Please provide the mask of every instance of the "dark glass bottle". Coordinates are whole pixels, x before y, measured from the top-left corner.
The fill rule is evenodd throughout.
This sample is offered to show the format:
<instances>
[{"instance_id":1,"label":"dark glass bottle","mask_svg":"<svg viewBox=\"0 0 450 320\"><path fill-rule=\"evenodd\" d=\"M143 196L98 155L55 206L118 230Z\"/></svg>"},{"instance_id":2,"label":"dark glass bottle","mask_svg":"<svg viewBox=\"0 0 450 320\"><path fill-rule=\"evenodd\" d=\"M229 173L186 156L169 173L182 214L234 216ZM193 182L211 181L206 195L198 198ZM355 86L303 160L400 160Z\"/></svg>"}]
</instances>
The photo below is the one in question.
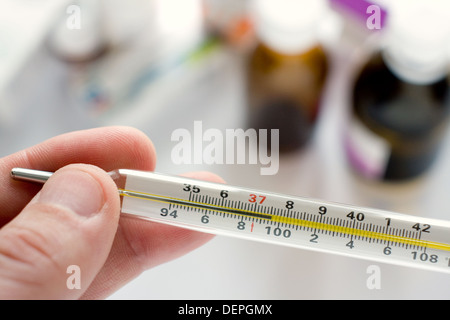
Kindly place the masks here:
<instances>
[{"instance_id":1,"label":"dark glass bottle","mask_svg":"<svg viewBox=\"0 0 450 320\"><path fill-rule=\"evenodd\" d=\"M374 54L364 66L355 81L352 98L352 107L346 142L347 153L354 168L364 176L372 179L398 181L416 177L425 172L432 164L437 156L447 126L450 107L449 82L447 75L447 59L443 44L436 35L436 31L430 40L412 30L406 29L400 24L393 24L391 39L383 50Z\"/></svg>"},{"instance_id":2,"label":"dark glass bottle","mask_svg":"<svg viewBox=\"0 0 450 320\"><path fill-rule=\"evenodd\" d=\"M357 168L365 174L381 179L390 180L395 180L411 178L423 173L431 164L437 155L440 143L447 124L447 118L450 106L449 102L449 85L447 76L427 85L419 85L406 82L396 77L385 64L381 54L376 54L364 68L354 87L353 100L353 121L359 121L363 127L385 144L385 148L381 147L386 154L378 156L383 163L378 164L377 172L364 172L365 168L354 162L358 159L352 159ZM378 148L371 144L372 140L367 140L367 148ZM358 150L347 151L355 154ZM360 132L353 132L353 134L360 134Z\"/></svg>"},{"instance_id":3,"label":"dark glass bottle","mask_svg":"<svg viewBox=\"0 0 450 320\"><path fill-rule=\"evenodd\" d=\"M321 1L317 1L317 8L312 8L316 5L310 5L310 14L308 22L300 16L295 17L295 11L299 16L302 11L289 8L293 1L287 1L287 8L286 1L276 1L270 0L270 5L277 6L271 9L264 8L257 25L257 29L260 41L251 55L248 64L247 74L248 94L248 127L258 129L279 129L279 141L280 151L289 151L297 149L305 145L310 138L314 128L319 110L320 100L327 73L327 58L323 49L318 43L315 31L318 20L321 16ZM301 23L285 23L290 19L286 15L286 11L291 11L292 21L297 18ZM294 1L296 6L308 6L305 1ZM280 10L278 14L273 11Z\"/></svg>"}]
</instances>

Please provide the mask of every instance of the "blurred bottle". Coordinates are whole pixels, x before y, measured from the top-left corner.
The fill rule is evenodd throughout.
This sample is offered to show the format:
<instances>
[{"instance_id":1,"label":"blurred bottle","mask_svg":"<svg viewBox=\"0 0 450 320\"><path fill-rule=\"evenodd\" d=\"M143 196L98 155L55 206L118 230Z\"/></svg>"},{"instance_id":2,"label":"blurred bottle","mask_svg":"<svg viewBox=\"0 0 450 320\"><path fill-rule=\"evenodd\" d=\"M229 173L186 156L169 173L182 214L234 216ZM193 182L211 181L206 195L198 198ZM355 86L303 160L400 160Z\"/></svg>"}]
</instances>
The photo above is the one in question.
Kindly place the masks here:
<instances>
[{"instance_id":1,"label":"blurred bottle","mask_svg":"<svg viewBox=\"0 0 450 320\"><path fill-rule=\"evenodd\" d=\"M102 14L102 2L99 0L76 0L65 8L49 36L49 46L53 53L63 60L73 62L84 62L93 60L104 54L108 47L102 28L103 19Z\"/></svg>"},{"instance_id":2,"label":"blurred bottle","mask_svg":"<svg viewBox=\"0 0 450 320\"><path fill-rule=\"evenodd\" d=\"M311 136L315 125L318 114L321 94L326 78L328 65L326 55L318 40L318 28L326 8L324 1L285 0L281 1L265 0L256 0L253 7L255 16L255 28L259 43L250 57L248 67L248 94L249 116L248 123L249 127L257 129L280 129L280 151L289 151L297 149L305 145Z\"/></svg>"},{"instance_id":3,"label":"blurred bottle","mask_svg":"<svg viewBox=\"0 0 450 320\"><path fill-rule=\"evenodd\" d=\"M447 124L450 105L449 97L448 66L446 46L450 39L448 30L436 14L424 7L416 7L409 5L403 7L401 12L391 18L388 28L388 40L382 50L375 53L363 67L355 82L353 90L353 103L346 141L346 149L350 162L359 173L368 178L379 180L402 180L415 177L426 171L436 157Z\"/></svg>"},{"instance_id":4,"label":"blurred bottle","mask_svg":"<svg viewBox=\"0 0 450 320\"><path fill-rule=\"evenodd\" d=\"M140 36L147 31L149 22L153 17L153 13L156 0L74 0L71 4L66 6L49 37L49 44L52 52L65 61L86 63L108 54L113 50L126 48L133 45L137 41L141 41Z\"/></svg>"}]
</instances>

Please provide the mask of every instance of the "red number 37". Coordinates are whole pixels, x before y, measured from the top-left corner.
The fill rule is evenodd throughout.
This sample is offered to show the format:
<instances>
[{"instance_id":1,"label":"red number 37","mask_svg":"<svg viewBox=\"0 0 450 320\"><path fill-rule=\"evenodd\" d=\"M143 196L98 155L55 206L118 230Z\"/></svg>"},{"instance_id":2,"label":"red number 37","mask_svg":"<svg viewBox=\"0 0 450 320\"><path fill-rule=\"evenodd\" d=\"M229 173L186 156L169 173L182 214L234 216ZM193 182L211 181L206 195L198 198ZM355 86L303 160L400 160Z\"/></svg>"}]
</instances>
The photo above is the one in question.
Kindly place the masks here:
<instances>
[{"instance_id":1,"label":"red number 37","mask_svg":"<svg viewBox=\"0 0 450 320\"><path fill-rule=\"evenodd\" d=\"M261 204L265 201L266 197L267 196L260 195L250 194L249 202L253 203L257 202L257 203Z\"/></svg>"}]
</instances>

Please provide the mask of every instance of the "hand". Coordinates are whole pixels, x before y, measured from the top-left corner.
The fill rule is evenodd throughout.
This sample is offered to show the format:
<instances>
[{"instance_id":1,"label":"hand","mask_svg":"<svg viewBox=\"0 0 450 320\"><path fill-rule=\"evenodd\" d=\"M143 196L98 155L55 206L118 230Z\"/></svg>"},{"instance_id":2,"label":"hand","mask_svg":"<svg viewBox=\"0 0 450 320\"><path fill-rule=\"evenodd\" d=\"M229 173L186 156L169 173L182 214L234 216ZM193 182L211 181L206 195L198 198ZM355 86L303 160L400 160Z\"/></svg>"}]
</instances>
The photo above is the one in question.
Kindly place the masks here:
<instances>
[{"instance_id":1,"label":"hand","mask_svg":"<svg viewBox=\"0 0 450 320\"><path fill-rule=\"evenodd\" d=\"M165 225L128 218L119 219L120 201L115 184L105 171L124 168L151 171L155 168L156 156L152 142L143 134L135 129L123 127L110 127L74 132L59 136L0 160L0 299L93 299L104 298L147 269L180 256L207 242L213 236ZM14 166L56 172L43 187L28 183L13 181L10 177L10 171ZM74 265L79 267L80 288L69 288L66 281L71 275L69 267ZM187 174L186 176L217 182L223 182L219 177L204 172Z\"/></svg>"}]
</instances>

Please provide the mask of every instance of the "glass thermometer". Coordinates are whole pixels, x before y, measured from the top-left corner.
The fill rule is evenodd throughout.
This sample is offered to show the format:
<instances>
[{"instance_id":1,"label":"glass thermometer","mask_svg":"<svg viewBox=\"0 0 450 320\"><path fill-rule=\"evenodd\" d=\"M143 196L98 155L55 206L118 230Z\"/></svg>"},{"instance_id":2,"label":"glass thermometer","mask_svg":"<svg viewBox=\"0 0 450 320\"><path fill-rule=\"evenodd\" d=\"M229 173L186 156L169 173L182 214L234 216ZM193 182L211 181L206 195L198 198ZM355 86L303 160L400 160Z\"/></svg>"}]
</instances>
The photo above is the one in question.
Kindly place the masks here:
<instances>
[{"instance_id":1,"label":"glass thermometer","mask_svg":"<svg viewBox=\"0 0 450 320\"><path fill-rule=\"evenodd\" d=\"M116 182L121 199L121 214L173 225L203 232L242 238L343 255L387 263L420 268L450 273L450 222L400 214L378 210L309 199L217 183L213 183L189 178L132 170L121 169L110 172L110 176ZM15 168L10 172L13 179L44 183L53 173L19 168Z\"/></svg>"}]
</instances>

